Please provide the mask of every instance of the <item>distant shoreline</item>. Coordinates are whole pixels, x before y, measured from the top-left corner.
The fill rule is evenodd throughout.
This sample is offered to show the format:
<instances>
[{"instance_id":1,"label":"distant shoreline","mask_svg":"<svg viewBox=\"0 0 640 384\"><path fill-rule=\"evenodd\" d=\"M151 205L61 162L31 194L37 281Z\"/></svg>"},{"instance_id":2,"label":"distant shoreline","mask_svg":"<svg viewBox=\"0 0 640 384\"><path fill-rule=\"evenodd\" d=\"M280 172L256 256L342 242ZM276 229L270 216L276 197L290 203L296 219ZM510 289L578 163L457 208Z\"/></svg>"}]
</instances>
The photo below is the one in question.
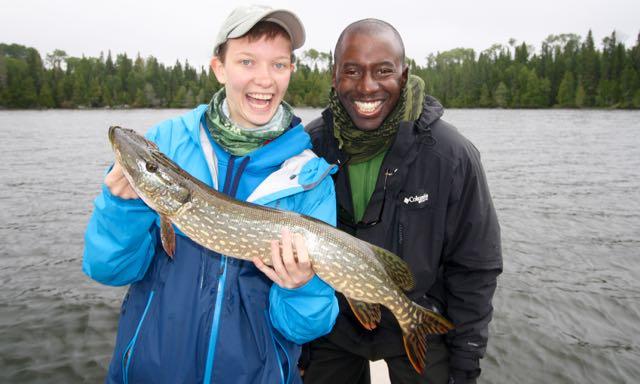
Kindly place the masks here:
<instances>
[{"instance_id":1,"label":"distant shoreline","mask_svg":"<svg viewBox=\"0 0 640 384\"><path fill-rule=\"evenodd\" d=\"M405 58L408 72L421 78L425 84L425 92L439 100L446 108L567 109L629 110L640 109L640 34L634 46L627 47L619 41L614 31L597 45L590 30L585 38L575 34L548 35L539 51L526 43L516 44L514 39L508 45L496 44L480 52L467 48L457 48L426 56L426 64L421 64L410 58ZM129 57L125 54L102 54L98 57L71 57L60 49L42 56L36 49L16 44L0 44L0 108L22 109L45 108L80 109L84 106L118 109L139 108L186 108L210 101L211 97L221 86L210 69L193 67L187 62L169 66L159 63L155 57ZM297 54L296 69L290 81L284 100L293 106L325 107L328 103L332 81L333 57L331 53L310 49Z\"/></svg>"}]
</instances>

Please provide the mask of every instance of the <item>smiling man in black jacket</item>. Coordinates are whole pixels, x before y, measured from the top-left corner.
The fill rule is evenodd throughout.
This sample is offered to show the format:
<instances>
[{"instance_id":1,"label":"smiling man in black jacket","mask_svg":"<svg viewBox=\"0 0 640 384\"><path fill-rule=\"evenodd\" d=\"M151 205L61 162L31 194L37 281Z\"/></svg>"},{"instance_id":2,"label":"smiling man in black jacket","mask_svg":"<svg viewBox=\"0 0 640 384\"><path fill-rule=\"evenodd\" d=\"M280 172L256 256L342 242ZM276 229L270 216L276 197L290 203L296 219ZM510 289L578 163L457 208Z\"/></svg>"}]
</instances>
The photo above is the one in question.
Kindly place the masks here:
<instances>
[{"instance_id":1,"label":"smiling man in black jacket","mask_svg":"<svg viewBox=\"0 0 640 384\"><path fill-rule=\"evenodd\" d=\"M417 287L408 294L411 299L426 307L439 311L452 321L456 328L444 336L428 336L427 366L421 376L416 373L405 354L401 331L392 315L385 308L380 324L372 331L365 330L353 315L344 298L339 295L341 311L332 333L309 344L307 358L303 363L305 383L370 383L369 360L384 359L388 365L392 383L475 383L480 373L479 360L485 353L488 337L488 325L492 317L492 300L502 265L499 225L477 149L451 125L441 120L444 110L437 100L424 94L424 83L419 78L409 75L401 37L391 25L377 19L366 19L351 24L343 31L336 45L330 106L306 128L312 138L315 152L341 168L334 178L338 198L339 228L367 241L394 252L406 261L414 274Z\"/></svg>"}]
</instances>

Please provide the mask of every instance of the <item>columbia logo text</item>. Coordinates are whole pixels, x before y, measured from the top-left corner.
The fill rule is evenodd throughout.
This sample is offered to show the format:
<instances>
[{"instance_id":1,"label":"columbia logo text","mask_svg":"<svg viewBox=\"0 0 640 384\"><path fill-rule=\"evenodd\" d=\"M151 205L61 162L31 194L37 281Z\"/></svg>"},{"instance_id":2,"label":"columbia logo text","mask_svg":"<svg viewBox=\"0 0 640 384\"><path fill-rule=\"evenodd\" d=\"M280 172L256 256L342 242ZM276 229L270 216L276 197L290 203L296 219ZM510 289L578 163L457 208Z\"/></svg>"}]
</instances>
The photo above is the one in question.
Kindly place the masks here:
<instances>
[{"instance_id":1,"label":"columbia logo text","mask_svg":"<svg viewBox=\"0 0 640 384\"><path fill-rule=\"evenodd\" d=\"M428 193L426 193L422 195L418 195L407 197L404 198L404 203L406 204L415 203L420 204L424 202L428 201L429 196Z\"/></svg>"}]
</instances>

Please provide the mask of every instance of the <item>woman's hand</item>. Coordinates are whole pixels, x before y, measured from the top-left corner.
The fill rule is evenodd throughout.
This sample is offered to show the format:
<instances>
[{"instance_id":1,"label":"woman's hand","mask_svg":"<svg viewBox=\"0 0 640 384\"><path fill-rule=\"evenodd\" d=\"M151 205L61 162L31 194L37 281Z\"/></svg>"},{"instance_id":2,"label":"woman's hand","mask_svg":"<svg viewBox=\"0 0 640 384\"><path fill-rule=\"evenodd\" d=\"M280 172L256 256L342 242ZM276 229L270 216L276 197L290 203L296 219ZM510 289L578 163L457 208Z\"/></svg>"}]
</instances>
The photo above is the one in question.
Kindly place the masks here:
<instances>
[{"instance_id":1,"label":"woman's hand","mask_svg":"<svg viewBox=\"0 0 640 384\"><path fill-rule=\"evenodd\" d=\"M288 229L282 229L281 241L275 240L271 240L271 258L273 267L269 267L258 258L254 257L253 261L256 267L260 270L275 283L283 288L292 289L298 288L306 284L315 274L312 268L305 242L303 236L299 234L292 235ZM294 250L297 257L294 257Z\"/></svg>"},{"instance_id":2,"label":"woman's hand","mask_svg":"<svg viewBox=\"0 0 640 384\"><path fill-rule=\"evenodd\" d=\"M113 196L117 196L123 199L135 199L139 198L138 194L134 191L129 182L126 178L124 174L120 165L116 161L112 169L106 176L104 182L107 187Z\"/></svg>"}]
</instances>

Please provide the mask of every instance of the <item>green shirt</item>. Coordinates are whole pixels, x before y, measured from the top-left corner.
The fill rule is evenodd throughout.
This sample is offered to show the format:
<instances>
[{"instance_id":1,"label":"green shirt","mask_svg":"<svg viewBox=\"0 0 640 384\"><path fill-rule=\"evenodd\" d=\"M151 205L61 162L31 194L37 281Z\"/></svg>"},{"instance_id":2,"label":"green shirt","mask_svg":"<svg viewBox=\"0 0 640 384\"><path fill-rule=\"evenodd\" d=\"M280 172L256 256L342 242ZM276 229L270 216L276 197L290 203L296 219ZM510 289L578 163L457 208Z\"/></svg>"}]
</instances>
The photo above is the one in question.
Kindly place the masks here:
<instances>
[{"instance_id":1,"label":"green shirt","mask_svg":"<svg viewBox=\"0 0 640 384\"><path fill-rule=\"evenodd\" d=\"M355 222L360 222L365 212L367 206L374 191L382 162L386 154L386 150L367 161L349 165L349 179L350 183L352 200L354 211L354 218Z\"/></svg>"}]
</instances>

